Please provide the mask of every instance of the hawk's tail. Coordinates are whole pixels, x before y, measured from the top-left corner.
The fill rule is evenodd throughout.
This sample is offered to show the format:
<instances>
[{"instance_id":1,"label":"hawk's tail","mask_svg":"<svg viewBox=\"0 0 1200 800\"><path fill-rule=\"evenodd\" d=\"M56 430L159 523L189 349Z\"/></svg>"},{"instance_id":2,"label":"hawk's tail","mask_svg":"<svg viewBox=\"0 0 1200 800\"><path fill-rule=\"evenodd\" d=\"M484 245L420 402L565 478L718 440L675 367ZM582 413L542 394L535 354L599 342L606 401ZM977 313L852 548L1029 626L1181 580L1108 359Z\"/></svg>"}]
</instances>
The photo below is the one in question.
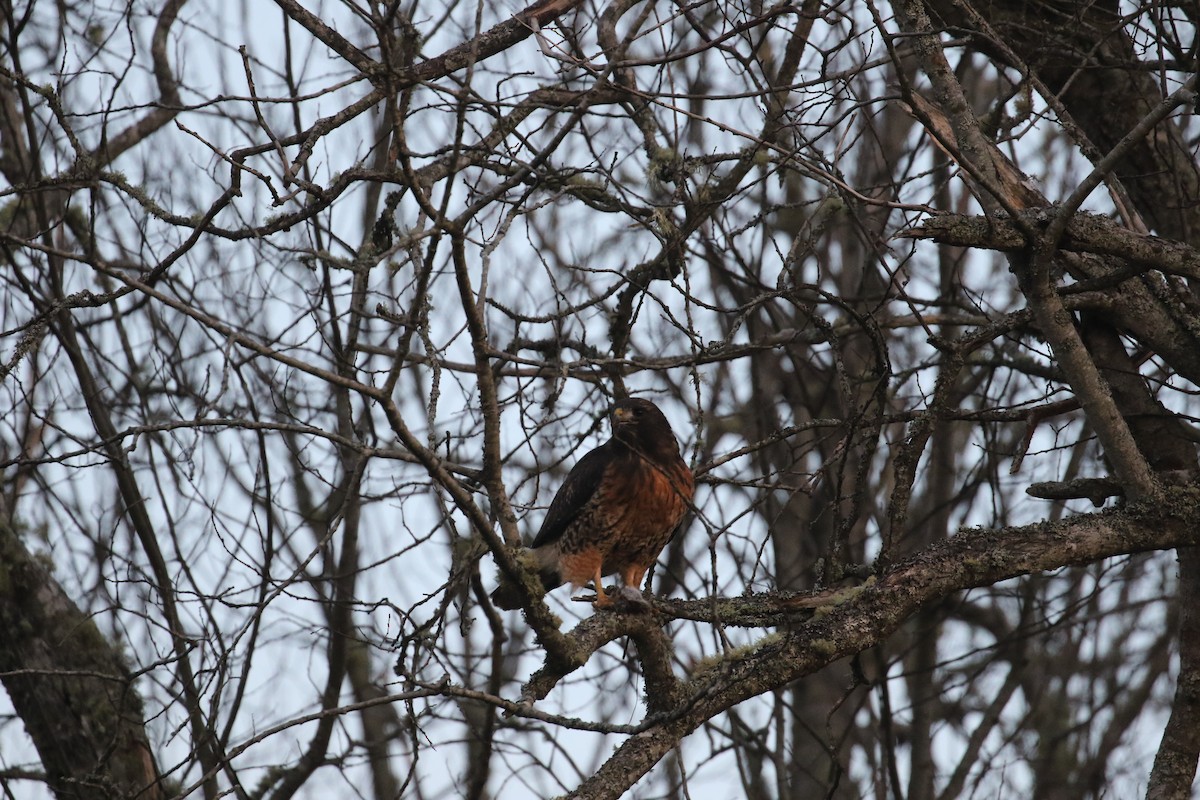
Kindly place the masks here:
<instances>
[{"instance_id":1,"label":"hawk's tail","mask_svg":"<svg viewBox=\"0 0 1200 800\"><path fill-rule=\"evenodd\" d=\"M499 586L491 594L491 600L498 608L506 610L515 610L522 607L522 599L521 594L516 585L506 577L501 574ZM562 579L556 569L542 569L537 573L545 592L547 592L562 584Z\"/></svg>"}]
</instances>

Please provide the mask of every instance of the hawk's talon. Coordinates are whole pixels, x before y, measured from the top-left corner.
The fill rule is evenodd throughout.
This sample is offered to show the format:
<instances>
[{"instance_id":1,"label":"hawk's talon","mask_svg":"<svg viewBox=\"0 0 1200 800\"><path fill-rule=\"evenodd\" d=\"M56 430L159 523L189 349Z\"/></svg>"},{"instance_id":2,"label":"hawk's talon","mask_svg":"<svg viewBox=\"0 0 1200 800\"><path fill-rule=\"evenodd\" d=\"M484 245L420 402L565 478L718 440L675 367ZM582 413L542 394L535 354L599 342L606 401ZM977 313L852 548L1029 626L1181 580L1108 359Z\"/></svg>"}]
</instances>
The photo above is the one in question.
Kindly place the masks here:
<instances>
[{"instance_id":1,"label":"hawk's talon","mask_svg":"<svg viewBox=\"0 0 1200 800\"><path fill-rule=\"evenodd\" d=\"M603 595L597 594L581 594L571 596L570 601L581 603L590 603L597 609L616 612L629 613L642 613L653 609L653 604L643 593L631 587L623 586L606 591Z\"/></svg>"},{"instance_id":2,"label":"hawk's talon","mask_svg":"<svg viewBox=\"0 0 1200 800\"><path fill-rule=\"evenodd\" d=\"M643 613L652 609L652 604L639 590L630 586L618 586L606 593L600 594L591 599L595 608L620 613Z\"/></svg>"}]
</instances>

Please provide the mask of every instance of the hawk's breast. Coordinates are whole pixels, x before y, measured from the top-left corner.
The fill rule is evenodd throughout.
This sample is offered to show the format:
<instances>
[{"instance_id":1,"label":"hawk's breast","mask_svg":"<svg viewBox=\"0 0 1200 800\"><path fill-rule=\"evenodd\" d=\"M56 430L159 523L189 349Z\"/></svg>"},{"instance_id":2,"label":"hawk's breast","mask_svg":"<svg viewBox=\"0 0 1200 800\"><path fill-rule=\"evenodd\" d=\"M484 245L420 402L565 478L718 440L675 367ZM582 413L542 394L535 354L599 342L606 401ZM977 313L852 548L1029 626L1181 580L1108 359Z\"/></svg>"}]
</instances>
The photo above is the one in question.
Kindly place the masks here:
<instances>
[{"instance_id":1,"label":"hawk's breast","mask_svg":"<svg viewBox=\"0 0 1200 800\"><path fill-rule=\"evenodd\" d=\"M694 482L691 472L679 456L665 465L635 455L627 459L619 459L609 464L600 487L565 533L561 546L564 553L575 553L596 549L602 558L604 575L618 572L633 564L646 565L653 563L686 513L694 491Z\"/></svg>"}]
</instances>

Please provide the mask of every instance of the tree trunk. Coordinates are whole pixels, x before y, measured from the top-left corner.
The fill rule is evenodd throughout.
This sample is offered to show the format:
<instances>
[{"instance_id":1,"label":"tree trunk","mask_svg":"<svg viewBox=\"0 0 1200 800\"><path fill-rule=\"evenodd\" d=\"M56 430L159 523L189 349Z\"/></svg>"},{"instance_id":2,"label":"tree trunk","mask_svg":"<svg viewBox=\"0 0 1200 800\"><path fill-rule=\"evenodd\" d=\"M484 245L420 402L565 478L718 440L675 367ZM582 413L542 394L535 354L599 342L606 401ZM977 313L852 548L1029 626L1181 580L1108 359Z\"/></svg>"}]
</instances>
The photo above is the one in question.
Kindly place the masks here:
<instances>
[{"instance_id":1,"label":"tree trunk","mask_svg":"<svg viewBox=\"0 0 1200 800\"><path fill-rule=\"evenodd\" d=\"M94 621L73 603L42 561L25 547L6 514L0 514L0 678L41 759L48 785L60 800L127 798L154 800L161 796L155 765L145 734L142 701L117 649L105 638Z\"/></svg>"}]
</instances>

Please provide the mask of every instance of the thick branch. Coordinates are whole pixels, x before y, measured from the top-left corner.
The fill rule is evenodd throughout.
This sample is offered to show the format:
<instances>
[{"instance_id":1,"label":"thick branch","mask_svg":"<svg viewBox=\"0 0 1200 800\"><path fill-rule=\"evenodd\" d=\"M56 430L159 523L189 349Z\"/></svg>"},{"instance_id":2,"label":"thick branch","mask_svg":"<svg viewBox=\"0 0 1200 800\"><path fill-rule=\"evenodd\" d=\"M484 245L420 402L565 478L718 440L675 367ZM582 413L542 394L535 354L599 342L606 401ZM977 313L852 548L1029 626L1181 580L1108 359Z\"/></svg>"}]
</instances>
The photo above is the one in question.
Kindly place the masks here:
<instances>
[{"instance_id":1,"label":"thick branch","mask_svg":"<svg viewBox=\"0 0 1200 800\"><path fill-rule=\"evenodd\" d=\"M877 582L861 587L824 612L784 635L768 636L749 652L720 662L693 678L685 688L692 698L680 711L626 741L597 772L568 796L593 800L619 797L688 734L709 719L743 701L813 673L833 662L878 644L920 609L959 591L1039 571L1089 563L1112 556L1200 543L1200 528L1193 523L1200 510L1200 495L1194 487L1167 490L1164 500L1145 510L1138 507L1017 528L967 531L931 547L885 573Z\"/></svg>"},{"instance_id":2,"label":"thick branch","mask_svg":"<svg viewBox=\"0 0 1200 800\"><path fill-rule=\"evenodd\" d=\"M318 16L310 12L294 0L275 0L280 9L291 19L306 29L316 38L365 75L372 76L379 68L378 64L327 24Z\"/></svg>"},{"instance_id":3,"label":"thick branch","mask_svg":"<svg viewBox=\"0 0 1200 800\"><path fill-rule=\"evenodd\" d=\"M107 139L92 155L93 162L91 166L95 168L112 164L115 159L141 142L176 117L182 108L178 84L167 57L167 38L186 0L169 0L160 13L153 35L151 49L155 77L160 96L157 105L136 121L116 135ZM82 165L76 163L76 171Z\"/></svg>"},{"instance_id":4,"label":"thick branch","mask_svg":"<svg viewBox=\"0 0 1200 800\"><path fill-rule=\"evenodd\" d=\"M574 663L564 663L559 659L547 658L546 664L529 679L522 691L522 702L532 703L545 697L561 679L586 663L588 657L605 645L622 636L630 636L637 646L639 659L642 664L648 710L651 714L673 708L683 699L681 686L672 669L673 647L663 628L666 618L654 613L621 613L599 612L576 626L565 638L572 643L579 657Z\"/></svg>"},{"instance_id":5,"label":"thick branch","mask_svg":"<svg viewBox=\"0 0 1200 800\"><path fill-rule=\"evenodd\" d=\"M1111 219L1097 214L1078 212L1071 217L1058 246L1063 251L1116 257L1132 266L1143 268L1123 274L1127 278L1148 269L1200 280L1200 250L1178 241L1138 233L1122 226ZM1018 252L1029 245L1021 228L1043 231L1050 223L1051 217L1043 208L1020 212L1017 223L1008 219L950 214L931 217L921 225L898 233L896 238L929 239L941 244L987 249L1005 252Z\"/></svg>"},{"instance_id":6,"label":"thick branch","mask_svg":"<svg viewBox=\"0 0 1200 800\"><path fill-rule=\"evenodd\" d=\"M431 59L399 72L393 79L393 88L405 88L440 78L500 53L532 35L534 31L534 25L544 25L580 4L582 0L541 0L519 12L511 18Z\"/></svg>"}]
</instances>

